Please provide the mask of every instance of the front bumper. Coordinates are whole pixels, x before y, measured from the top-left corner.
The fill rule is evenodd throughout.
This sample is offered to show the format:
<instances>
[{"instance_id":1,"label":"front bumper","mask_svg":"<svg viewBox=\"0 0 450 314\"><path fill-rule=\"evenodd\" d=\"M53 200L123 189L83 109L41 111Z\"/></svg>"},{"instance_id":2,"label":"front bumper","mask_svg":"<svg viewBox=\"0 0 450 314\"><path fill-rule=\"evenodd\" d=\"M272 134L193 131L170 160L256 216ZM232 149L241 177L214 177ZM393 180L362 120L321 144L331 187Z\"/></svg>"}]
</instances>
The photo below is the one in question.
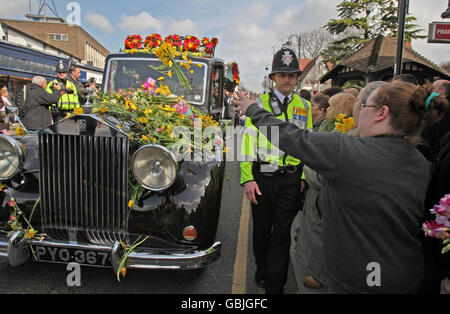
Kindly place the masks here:
<instances>
[{"instance_id":1,"label":"front bumper","mask_svg":"<svg viewBox=\"0 0 450 314\"><path fill-rule=\"evenodd\" d=\"M127 264L127 268L148 269L163 269L186 270L202 268L216 260L220 256L221 246L221 242L216 242L209 248L205 250L189 251L184 251L154 250L147 248L138 247L128 255ZM107 246L56 241L40 241L34 240L30 244L34 246L54 249L75 250L82 250L92 252L99 252L109 257L108 267L111 266L116 272L121 256L120 250L121 246L117 241L112 247ZM31 257L29 243L24 242L23 236L20 232L16 232L8 239L0 239L0 256L7 257L11 266L17 266L27 261ZM37 261L45 261L57 263L62 263L77 262L67 254L67 261L56 260L42 260L38 259ZM84 265L89 265L88 263L80 263ZM103 266L101 265L90 265L92 266Z\"/></svg>"}]
</instances>

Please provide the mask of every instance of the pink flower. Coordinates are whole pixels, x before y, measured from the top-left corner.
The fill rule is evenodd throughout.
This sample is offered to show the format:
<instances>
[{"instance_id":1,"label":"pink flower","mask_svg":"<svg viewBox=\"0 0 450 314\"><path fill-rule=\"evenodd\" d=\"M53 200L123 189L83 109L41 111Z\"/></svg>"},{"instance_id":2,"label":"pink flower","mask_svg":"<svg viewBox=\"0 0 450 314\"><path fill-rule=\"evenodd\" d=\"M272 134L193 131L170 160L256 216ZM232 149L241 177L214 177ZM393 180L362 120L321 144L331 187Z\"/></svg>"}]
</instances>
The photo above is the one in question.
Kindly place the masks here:
<instances>
[{"instance_id":1,"label":"pink flower","mask_svg":"<svg viewBox=\"0 0 450 314\"><path fill-rule=\"evenodd\" d=\"M8 206L13 207L14 207L15 202L16 201L12 200L8 203Z\"/></svg>"},{"instance_id":2,"label":"pink flower","mask_svg":"<svg viewBox=\"0 0 450 314\"><path fill-rule=\"evenodd\" d=\"M14 221L15 220L15 216L11 215L13 216L10 216L9 221Z\"/></svg>"},{"instance_id":3,"label":"pink flower","mask_svg":"<svg viewBox=\"0 0 450 314\"><path fill-rule=\"evenodd\" d=\"M450 235L448 232L450 228L446 228L445 225L439 224L435 221L426 221L423 225L422 229L424 230L426 236L429 237L434 237L442 239L448 238Z\"/></svg>"},{"instance_id":4,"label":"pink flower","mask_svg":"<svg viewBox=\"0 0 450 314\"><path fill-rule=\"evenodd\" d=\"M444 207L447 211L450 211L450 194L445 195L443 198L440 199L440 206Z\"/></svg>"},{"instance_id":5,"label":"pink flower","mask_svg":"<svg viewBox=\"0 0 450 314\"><path fill-rule=\"evenodd\" d=\"M441 205L435 205L433 209L430 210L431 213L439 215L445 217L449 217L450 219L450 209L448 209Z\"/></svg>"},{"instance_id":6,"label":"pink flower","mask_svg":"<svg viewBox=\"0 0 450 314\"><path fill-rule=\"evenodd\" d=\"M158 133L161 133L162 131L161 127L160 129L159 127L157 130Z\"/></svg>"}]
</instances>

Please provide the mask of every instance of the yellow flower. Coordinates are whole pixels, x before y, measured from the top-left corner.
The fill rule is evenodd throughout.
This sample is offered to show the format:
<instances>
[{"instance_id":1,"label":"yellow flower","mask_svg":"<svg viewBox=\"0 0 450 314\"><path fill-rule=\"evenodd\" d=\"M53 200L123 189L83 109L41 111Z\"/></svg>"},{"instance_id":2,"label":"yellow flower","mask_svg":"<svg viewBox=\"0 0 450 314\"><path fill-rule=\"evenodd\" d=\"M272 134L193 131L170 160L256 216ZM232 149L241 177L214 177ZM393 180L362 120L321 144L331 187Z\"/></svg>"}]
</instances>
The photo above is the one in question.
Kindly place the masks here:
<instances>
[{"instance_id":1,"label":"yellow flower","mask_svg":"<svg viewBox=\"0 0 450 314\"><path fill-rule=\"evenodd\" d=\"M76 114L83 114L83 109L79 107L75 108L74 107L73 113Z\"/></svg>"},{"instance_id":2,"label":"yellow flower","mask_svg":"<svg viewBox=\"0 0 450 314\"><path fill-rule=\"evenodd\" d=\"M25 132L23 128L21 127L17 127L16 130L16 135L21 136L25 134Z\"/></svg>"},{"instance_id":3,"label":"yellow flower","mask_svg":"<svg viewBox=\"0 0 450 314\"><path fill-rule=\"evenodd\" d=\"M170 71L168 71L167 75L170 77L172 77L172 72Z\"/></svg>"},{"instance_id":4,"label":"yellow flower","mask_svg":"<svg viewBox=\"0 0 450 314\"><path fill-rule=\"evenodd\" d=\"M141 139L144 141L148 141L148 137L144 135L142 135Z\"/></svg>"},{"instance_id":5,"label":"yellow flower","mask_svg":"<svg viewBox=\"0 0 450 314\"><path fill-rule=\"evenodd\" d=\"M194 74L194 70L191 70L190 73L193 74Z\"/></svg>"},{"instance_id":6,"label":"yellow flower","mask_svg":"<svg viewBox=\"0 0 450 314\"><path fill-rule=\"evenodd\" d=\"M121 274L124 278L126 275L127 270L126 267L123 267L121 271Z\"/></svg>"},{"instance_id":7,"label":"yellow flower","mask_svg":"<svg viewBox=\"0 0 450 314\"><path fill-rule=\"evenodd\" d=\"M340 113L342 114L338 114L336 117L337 120L342 121L345 117L347 115Z\"/></svg>"},{"instance_id":8,"label":"yellow flower","mask_svg":"<svg viewBox=\"0 0 450 314\"><path fill-rule=\"evenodd\" d=\"M107 110L106 106L105 108L104 106L100 111L100 113L105 113Z\"/></svg>"},{"instance_id":9,"label":"yellow flower","mask_svg":"<svg viewBox=\"0 0 450 314\"><path fill-rule=\"evenodd\" d=\"M161 76L161 77L158 78L159 81L166 79L165 78Z\"/></svg>"},{"instance_id":10,"label":"yellow flower","mask_svg":"<svg viewBox=\"0 0 450 314\"><path fill-rule=\"evenodd\" d=\"M35 230L32 228L30 228L27 233L24 237L27 239L33 239L36 233L37 233L36 230Z\"/></svg>"},{"instance_id":11,"label":"yellow flower","mask_svg":"<svg viewBox=\"0 0 450 314\"><path fill-rule=\"evenodd\" d=\"M335 123L335 126L336 130L340 132L344 130L344 125L340 123Z\"/></svg>"},{"instance_id":12,"label":"yellow flower","mask_svg":"<svg viewBox=\"0 0 450 314\"><path fill-rule=\"evenodd\" d=\"M145 124L148 123L148 119L144 117L140 117L142 118L138 118L138 121Z\"/></svg>"},{"instance_id":13,"label":"yellow flower","mask_svg":"<svg viewBox=\"0 0 450 314\"><path fill-rule=\"evenodd\" d=\"M128 204L129 209L130 208L134 205L134 201L132 200L130 200Z\"/></svg>"}]
</instances>

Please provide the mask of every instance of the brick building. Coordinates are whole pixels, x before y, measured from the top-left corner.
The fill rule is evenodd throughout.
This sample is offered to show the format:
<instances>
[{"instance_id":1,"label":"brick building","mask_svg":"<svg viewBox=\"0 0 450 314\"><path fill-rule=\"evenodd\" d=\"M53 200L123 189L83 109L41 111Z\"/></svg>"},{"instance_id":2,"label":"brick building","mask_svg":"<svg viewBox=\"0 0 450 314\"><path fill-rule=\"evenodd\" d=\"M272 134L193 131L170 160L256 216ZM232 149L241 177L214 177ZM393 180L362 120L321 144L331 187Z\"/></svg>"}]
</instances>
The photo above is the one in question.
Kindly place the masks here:
<instances>
[{"instance_id":1,"label":"brick building","mask_svg":"<svg viewBox=\"0 0 450 314\"><path fill-rule=\"evenodd\" d=\"M34 75L44 76L48 80L54 79L57 75L54 71L59 60L67 64L70 62L80 67L82 75L80 81L86 81L91 78L95 78L97 83L101 84L105 60L109 51L81 27L77 25L69 25L63 18L28 14L26 20L0 19L0 83L7 84L12 95L25 84L29 83Z\"/></svg>"},{"instance_id":2,"label":"brick building","mask_svg":"<svg viewBox=\"0 0 450 314\"><path fill-rule=\"evenodd\" d=\"M43 42L66 53L74 58L81 63L103 69L106 57L110 52L81 27L77 25L69 25L62 19L55 18L44 22L42 19L38 21L34 20L16 20L0 19L0 22L5 30L3 36L8 37L8 28L14 29ZM32 17L30 14L26 16Z\"/></svg>"}]
</instances>

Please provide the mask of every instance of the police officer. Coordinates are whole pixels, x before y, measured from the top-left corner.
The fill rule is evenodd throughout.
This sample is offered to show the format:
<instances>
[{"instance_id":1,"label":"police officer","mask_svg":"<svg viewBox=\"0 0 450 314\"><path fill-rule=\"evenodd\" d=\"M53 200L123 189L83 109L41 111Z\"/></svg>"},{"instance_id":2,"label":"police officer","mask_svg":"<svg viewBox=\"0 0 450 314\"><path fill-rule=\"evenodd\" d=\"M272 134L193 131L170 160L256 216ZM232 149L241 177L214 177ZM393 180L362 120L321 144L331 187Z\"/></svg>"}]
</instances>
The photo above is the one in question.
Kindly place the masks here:
<instances>
[{"instance_id":1,"label":"police officer","mask_svg":"<svg viewBox=\"0 0 450 314\"><path fill-rule=\"evenodd\" d=\"M57 84L61 84L61 96L59 101L57 104L53 104L52 108L53 120L56 122L62 118L64 118L68 112L72 111L76 108L80 106L77 89L75 85L67 79L68 67L60 60L56 68L57 78L54 80L48 83L46 91L51 94L52 93L53 85Z\"/></svg>"},{"instance_id":2,"label":"police officer","mask_svg":"<svg viewBox=\"0 0 450 314\"><path fill-rule=\"evenodd\" d=\"M241 155L246 161L241 162L241 185L244 185L246 197L250 200L252 206L253 228L253 247L257 268L255 276L256 285L266 288L266 293L283 293L287 277L290 244L291 242L290 231L292 223L301 206L301 185L302 167L301 161L278 150L271 144L276 138L271 139L269 133L275 136L276 131L267 133L267 138L255 128L247 117L241 149ZM301 129L312 129L313 124L310 103L293 92L300 74L299 63L296 55L291 49L283 48L274 55L272 65L272 70L269 76L274 83L274 89L257 100L258 104L264 109L273 113L277 118L293 122Z\"/></svg>"}]
</instances>

